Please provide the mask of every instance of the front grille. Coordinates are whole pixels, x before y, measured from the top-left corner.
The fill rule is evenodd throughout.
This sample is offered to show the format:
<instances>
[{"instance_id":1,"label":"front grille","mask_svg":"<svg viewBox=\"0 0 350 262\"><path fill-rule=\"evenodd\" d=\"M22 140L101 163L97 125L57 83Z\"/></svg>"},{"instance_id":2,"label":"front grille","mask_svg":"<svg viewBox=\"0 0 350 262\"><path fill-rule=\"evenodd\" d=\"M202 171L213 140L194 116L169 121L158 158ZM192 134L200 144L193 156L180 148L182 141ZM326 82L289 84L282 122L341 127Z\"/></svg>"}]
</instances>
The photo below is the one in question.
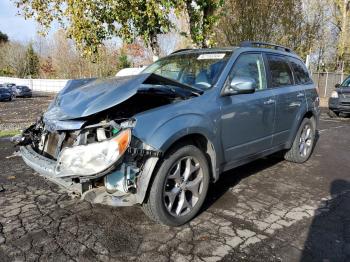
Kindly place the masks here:
<instances>
[{"instance_id":1,"label":"front grille","mask_svg":"<svg viewBox=\"0 0 350 262\"><path fill-rule=\"evenodd\" d=\"M46 134L43 150L43 155L52 159L56 160L59 154L63 148L67 147L71 147L74 143L76 137L69 133L64 132L60 133L54 133L48 132L50 133Z\"/></svg>"},{"instance_id":2,"label":"front grille","mask_svg":"<svg viewBox=\"0 0 350 262\"><path fill-rule=\"evenodd\" d=\"M52 158L56 159L57 157L57 148L59 141L59 135L56 133L50 133L46 135L44 150L44 153L51 157Z\"/></svg>"}]
</instances>

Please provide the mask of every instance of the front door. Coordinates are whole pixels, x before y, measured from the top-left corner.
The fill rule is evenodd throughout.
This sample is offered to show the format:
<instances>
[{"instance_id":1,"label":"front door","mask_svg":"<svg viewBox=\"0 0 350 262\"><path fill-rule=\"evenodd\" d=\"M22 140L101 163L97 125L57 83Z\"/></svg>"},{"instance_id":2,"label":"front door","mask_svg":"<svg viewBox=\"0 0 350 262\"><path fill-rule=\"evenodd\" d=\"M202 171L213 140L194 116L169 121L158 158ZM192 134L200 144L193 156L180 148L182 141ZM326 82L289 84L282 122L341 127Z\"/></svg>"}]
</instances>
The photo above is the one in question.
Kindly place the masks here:
<instances>
[{"instance_id":1,"label":"front door","mask_svg":"<svg viewBox=\"0 0 350 262\"><path fill-rule=\"evenodd\" d=\"M247 157L261 152L271 148L272 138L274 126L275 108L275 97L272 89L267 89L266 71L263 58L260 53L247 53L240 56L234 65L227 80L225 85L229 85L235 77L248 77L254 79L256 83L256 93L235 95L220 98L222 103L222 114L221 118L222 126L222 142L225 154L227 164L235 162Z\"/></svg>"}]
</instances>

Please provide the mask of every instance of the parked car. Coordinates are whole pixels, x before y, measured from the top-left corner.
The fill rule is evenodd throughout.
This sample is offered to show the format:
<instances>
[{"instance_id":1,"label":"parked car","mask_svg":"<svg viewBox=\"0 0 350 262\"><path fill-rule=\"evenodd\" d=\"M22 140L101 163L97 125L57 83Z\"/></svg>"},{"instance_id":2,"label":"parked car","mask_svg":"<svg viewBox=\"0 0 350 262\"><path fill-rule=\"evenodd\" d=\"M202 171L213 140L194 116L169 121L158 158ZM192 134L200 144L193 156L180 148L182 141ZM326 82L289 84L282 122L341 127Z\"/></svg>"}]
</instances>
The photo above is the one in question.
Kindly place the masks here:
<instances>
[{"instance_id":1,"label":"parked car","mask_svg":"<svg viewBox=\"0 0 350 262\"><path fill-rule=\"evenodd\" d=\"M155 62L138 75L105 79L83 79L70 81L54 100L40 120L24 131L21 137L13 138L20 146L21 155L26 163L40 174L90 202L118 206L140 204L147 215L156 221L171 226L179 226L191 220L199 211L205 200L210 184L215 183L223 172L273 153L282 151L286 160L298 163L306 162L312 153L320 111L318 93L302 60L288 48L259 42L244 42L240 47L216 49L180 50Z\"/></svg>"},{"instance_id":2,"label":"parked car","mask_svg":"<svg viewBox=\"0 0 350 262\"><path fill-rule=\"evenodd\" d=\"M133 68L126 68L122 69L116 73L118 74L114 75L117 77L128 76L136 75L140 73L140 72L144 70L144 68L142 67L137 67Z\"/></svg>"},{"instance_id":3,"label":"parked car","mask_svg":"<svg viewBox=\"0 0 350 262\"><path fill-rule=\"evenodd\" d=\"M3 86L8 89L11 93L12 95L12 99L15 99L16 97L16 84L12 83L4 83Z\"/></svg>"},{"instance_id":4,"label":"parked car","mask_svg":"<svg viewBox=\"0 0 350 262\"><path fill-rule=\"evenodd\" d=\"M329 115L332 117L338 117L340 113L341 114L350 114L350 76L341 84L337 84L336 86L336 90L331 93L331 97L329 99Z\"/></svg>"},{"instance_id":5,"label":"parked car","mask_svg":"<svg viewBox=\"0 0 350 262\"><path fill-rule=\"evenodd\" d=\"M16 97L32 97L32 90L27 86L16 86Z\"/></svg>"},{"instance_id":6,"label":"parked car","mask_svg":"<svg viewBox=\"0 0 350 262\"><path fill-rule=\"evenodd\" d=\"M2 86L0 86L0 101L11 101L12 99L12 93L6 88Z\"/></svg>"}]
</instances>

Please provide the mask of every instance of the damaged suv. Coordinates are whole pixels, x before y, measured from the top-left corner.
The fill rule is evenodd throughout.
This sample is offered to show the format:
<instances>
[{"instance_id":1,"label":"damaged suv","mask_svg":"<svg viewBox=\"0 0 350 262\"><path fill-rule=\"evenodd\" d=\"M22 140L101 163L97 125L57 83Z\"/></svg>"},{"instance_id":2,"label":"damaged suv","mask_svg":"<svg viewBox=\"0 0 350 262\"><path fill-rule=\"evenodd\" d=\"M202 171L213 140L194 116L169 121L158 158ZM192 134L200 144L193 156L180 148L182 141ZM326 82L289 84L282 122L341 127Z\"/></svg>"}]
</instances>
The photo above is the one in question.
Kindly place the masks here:
<instances>
[{"instance_id":1,"label":"damaged suv","mask_svg":"<svg viewBox=\"0 0 350 262\"><path fill-rule=\"evenodd\" d=\"M37 123L25 130L17 139L22 157L27 164L43 176L88 201L115 206L126 206L140 204L147 215L156 221L171 226L178 226L191 220L199 211L205 199L210 184L216 182L222 172L278 151L283 151L285 159L298 163L306 162L312 152L319 115L319 96L303 62L288 48L264 43L246 42L239 47L220 49L181 50L157 61L138 75L130 77L120 77L103 80L97 79L71 80L57 96Z\"/></svg>"}]
</instances>

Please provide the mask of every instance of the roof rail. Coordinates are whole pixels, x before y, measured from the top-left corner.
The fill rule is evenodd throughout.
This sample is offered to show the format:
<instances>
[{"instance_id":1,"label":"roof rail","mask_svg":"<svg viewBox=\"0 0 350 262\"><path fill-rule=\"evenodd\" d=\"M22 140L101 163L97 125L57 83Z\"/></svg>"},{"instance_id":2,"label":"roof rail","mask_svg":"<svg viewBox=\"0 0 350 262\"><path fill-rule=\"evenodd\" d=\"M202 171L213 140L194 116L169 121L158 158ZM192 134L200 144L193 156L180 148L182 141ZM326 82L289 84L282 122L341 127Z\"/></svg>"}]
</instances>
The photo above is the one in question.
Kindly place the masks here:
<instances>
[{"instance_id":1,"label":"roof rail","mask_svg":"<svg viewBox=\"0 0 350 262\"><path fill-rule=\"evenodd\" d=\"M173 52L170 54L174 54L184 51L194 50L190 48L186 48L184 49L180 49Z\"/></svg>"},{"instance_id":2,"label":"roof rail","mask_svg":"<svg viewBox=\"0 0 350 262\"><path fill-rule=\"evenodd\" d=\"M264 46L268 47L272 47L276 50L279 50L291 53L294 53L293 50L287 47L280 45L279 45L263 42L245 41L243 42L241 42L239 46L242 47L253 47L255 46L260 47Z\"/></svg>"}]
</instances>

